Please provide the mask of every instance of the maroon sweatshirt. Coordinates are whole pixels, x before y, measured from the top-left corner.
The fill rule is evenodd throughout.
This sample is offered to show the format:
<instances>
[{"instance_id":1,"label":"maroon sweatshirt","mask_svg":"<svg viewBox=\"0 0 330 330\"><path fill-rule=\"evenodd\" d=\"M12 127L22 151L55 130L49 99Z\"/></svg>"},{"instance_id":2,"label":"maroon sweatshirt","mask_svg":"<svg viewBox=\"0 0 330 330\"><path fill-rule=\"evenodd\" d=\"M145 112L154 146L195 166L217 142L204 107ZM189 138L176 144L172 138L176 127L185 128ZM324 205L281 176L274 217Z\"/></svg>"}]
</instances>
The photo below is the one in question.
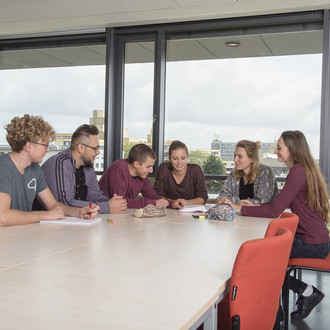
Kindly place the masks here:
<instances>
[{"instance_id":1,"label":"maroon sweatshirt","mask_svg":"<svg viewBox=\"0 0 330 330\"><path fill-rule=\"evenodd\" d=\"M156 205L156 200L164 198L157 194L151 185L148 176L145 179L138 177L133 178L129 171L127 159L119 159L110 165L110 166L104 173L99 182L99 185L101 189L108 198L112 197L116 194L126 199L128 208L142 208L149 204ZM136 199L140 192L144 198ZM170 201L170 207L172 202Z\"/></svg>"},{"instance_id":2,"label":"maroon sweatshirt","mask_svg":"<svg viewBox=\"0 0 330 330\"><path fill-rule=\"evenodd\" d=\"M329 241L329 232L325 223L321 215L317 213L308 206L306 202L307 190L307 184L305 172L303 166L300 164L295 164L291 169L287 177L285 185L281 192L274 202L264 204L260 206L243 206L241 209L241 214L245 216L267 217L278 218L285 209L289 206L292 212L296 214L299 218L298 228L297 226L296 236L302 238L306 243L313 244L322 244Z\"/></svg>"}]
</instances>

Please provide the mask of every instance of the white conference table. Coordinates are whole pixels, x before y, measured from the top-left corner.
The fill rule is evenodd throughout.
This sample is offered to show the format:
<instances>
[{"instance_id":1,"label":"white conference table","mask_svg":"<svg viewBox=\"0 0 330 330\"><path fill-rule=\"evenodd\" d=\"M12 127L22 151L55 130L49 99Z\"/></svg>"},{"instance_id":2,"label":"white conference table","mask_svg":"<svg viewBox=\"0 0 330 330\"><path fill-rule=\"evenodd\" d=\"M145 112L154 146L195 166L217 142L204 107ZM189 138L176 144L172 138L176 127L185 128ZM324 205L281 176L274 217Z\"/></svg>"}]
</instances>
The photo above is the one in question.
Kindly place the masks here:
<instances>
[{"instance_id":1,"label":"white conference table","mask_svg":"<svg viewBox=\"0 0 330 330\"><path fill-rule=\"evenodd\" d=\"M214 328L215 304L228 290L233 263L240 245L246 240L263 237L270 219L246 217L240 217L234 222L195 219L189 214L181 214L174 210L167 210L167 217L145 219L135 218L131 209L124 215L101 215L103 221L89 226L39 223L35 224L0 228L0 329L171 329L186 329L198 327L201 321L206 320L204 328ZM113 225L107 222L108 218L112 219Z\"/></svg>"}]
</instances>

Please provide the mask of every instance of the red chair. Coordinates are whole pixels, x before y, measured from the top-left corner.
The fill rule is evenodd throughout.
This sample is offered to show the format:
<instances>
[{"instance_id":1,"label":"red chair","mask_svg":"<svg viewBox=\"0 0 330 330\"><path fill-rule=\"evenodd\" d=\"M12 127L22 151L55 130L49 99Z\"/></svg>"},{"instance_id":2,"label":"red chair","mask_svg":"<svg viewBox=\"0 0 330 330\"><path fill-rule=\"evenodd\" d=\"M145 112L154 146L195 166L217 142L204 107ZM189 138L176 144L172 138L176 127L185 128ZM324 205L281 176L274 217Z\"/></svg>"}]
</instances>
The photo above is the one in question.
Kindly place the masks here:
<instances>
[{"instance_id":1,"label":"red chair","mask_svg":"<svg viewBox=\"0 0 330 330\"><path fill-rule=\"evenodd\" d=\"M265 236L265 237L274 236L279 227L284 227L288 229L292 232L293 236L295 235L297 227L299 221L299 217L296 215L292 213L288 212L283 212L280 217L280 218L272 220L269 224L266 231ZM283 318L283 314L281 315L281 311L279 308L278 314L279 312L274 329L279 329L280 327L280 320L282 315ZM282 295L284 304L285 304L284 299L285 301L285 290L286 289L282 290Z\"/></svg>"},{"instance_id":2,"label":"red chair","mask_svg":"<svg viewBox=\"0 0 330 330\"><path fill-rule=\"evenodd\" d=\"M289 268L286 273L284 289L285 291L283 297L285 320L285 329L288 329L289 317L289 287L290 275L292 271L300 270L305 270L321 272L330 272L330 253L325 259L311 258L290 258L288 266Z\"/></svg>"},{"instance_id":3,"label":"red chair","mask_svg":"<svg viewBox=\"0 0 330 330\"><path fill-rule=\"evenodd\" d=\"M274 236L277 231L279 227L284 227L288 229L292 232L293 236L295 235L297 227L299 220L298 216L292 213L288 212L283 212L280 218L272 220L269 224L266 231L265 236L265 237Z\"/></svg>"},{"instance_id":4,"label":"red chair","mask_svg":"<svg viewBox=\"0 0 330 330\"><path fill-rule=\"evenodd\" d=\"M279 299L287 267L293 239L293 235L288 229L281 227L277 231L273 237L269 237L248 241L242 244L236 258L232 272L230 294L220 302L218 312L218 329L267 330L273 329L279 305Z\"/></svg>"}]
</instances>

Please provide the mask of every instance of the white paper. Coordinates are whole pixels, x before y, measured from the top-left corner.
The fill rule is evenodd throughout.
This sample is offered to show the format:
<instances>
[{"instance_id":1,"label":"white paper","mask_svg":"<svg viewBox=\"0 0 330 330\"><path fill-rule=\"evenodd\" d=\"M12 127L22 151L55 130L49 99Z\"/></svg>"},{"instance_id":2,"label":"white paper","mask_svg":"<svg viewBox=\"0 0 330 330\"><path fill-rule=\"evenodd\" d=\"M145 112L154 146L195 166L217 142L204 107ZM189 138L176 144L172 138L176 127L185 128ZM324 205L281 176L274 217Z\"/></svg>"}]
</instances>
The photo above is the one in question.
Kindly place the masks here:
<instances>
[{"instance_id":1,"label":"white paper","mask_svg":"<svg viewBox=\"0 0 330 330\"><path fill-rule=\"evenodd\" d=\"M44 220L39 222L42 223L50 223L61 224L80 225L91 225L101 221L102 220L101 218L87 219L83 219L75 217L66 217L65 219L61 220Z\"/></svg>"},{"instance_id":2,"label":"white paper","mask_svg":"<svg viewBox=\"0 0 330 330\"><path fill-rule=\"evenodd\" d=\"M179 209L178 210L178 211L183 213L204 212L204 213L207 212L208 209L207 208L205 205L199 204L201 205L191 205L185 206Z\"/></svg>"}]
</instances>

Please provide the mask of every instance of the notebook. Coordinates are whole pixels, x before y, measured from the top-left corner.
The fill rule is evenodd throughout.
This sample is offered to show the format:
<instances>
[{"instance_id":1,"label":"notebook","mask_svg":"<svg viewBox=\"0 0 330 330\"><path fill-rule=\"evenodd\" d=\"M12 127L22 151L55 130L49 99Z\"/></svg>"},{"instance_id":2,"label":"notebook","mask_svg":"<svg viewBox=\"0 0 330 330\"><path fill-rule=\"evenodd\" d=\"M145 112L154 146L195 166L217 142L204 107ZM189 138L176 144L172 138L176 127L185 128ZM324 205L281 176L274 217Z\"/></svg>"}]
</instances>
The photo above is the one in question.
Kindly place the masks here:
<instances>
[{"instance_id":1,"label":"notebook","mask_svg":"<svg viewBox=\"0 0 330 330\"><path fill-rule=\"evenodd\" d=\"M99 222L103 219L99 218L90 219L83 219L75 217L66 217L65 219L61 220L44 220L39 222L42 223L51 223L60 224L79 225L91 225Z\"/></svg>"},{"instance_id":2,"label":"notebook","mask_svg":"<svg viewBox=\"0 0 330 330\"><path fill-rule=\"evenodd\" d=\"M183 213L195 213L199 212L206 213L209 209L209 208L214 206L216 204L211 204L205 205L200 204L196 205L191 205L185 206L179 209L178 208L178 212Z\"/></svg>"},{"instance_id":3,"label":"notebook","mask_svg":"<svg viewBox=\"0 0 330 330\"><path fill-rule=\"evenodd\" d=\"M203 212L207 212L207 210L206 206L201 204L202 205L191 205L185 206L179 209L178 208L178 212L182 213L186 213Z\"/></svg>"}]
</instances>

